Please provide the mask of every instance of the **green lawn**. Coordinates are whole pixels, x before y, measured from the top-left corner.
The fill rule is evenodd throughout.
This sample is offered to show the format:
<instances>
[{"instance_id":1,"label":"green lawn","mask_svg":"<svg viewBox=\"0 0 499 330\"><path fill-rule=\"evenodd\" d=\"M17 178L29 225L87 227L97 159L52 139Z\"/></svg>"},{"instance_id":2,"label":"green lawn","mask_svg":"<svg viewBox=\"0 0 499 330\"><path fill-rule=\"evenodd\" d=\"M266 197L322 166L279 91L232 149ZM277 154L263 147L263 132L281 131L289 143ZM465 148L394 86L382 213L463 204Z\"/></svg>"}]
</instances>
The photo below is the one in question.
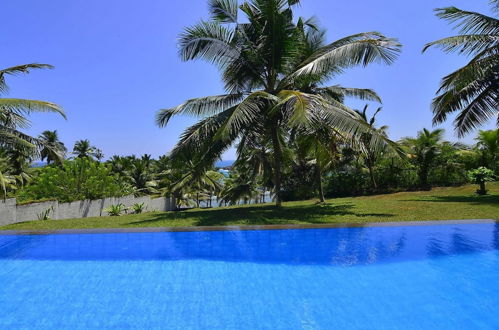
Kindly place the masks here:
<instances>
[{"instance_id":1,"label":"green lawn","mask_svg":"<svg viewBox=\"0 0 499 330\"><path fill-rule=\"evenodd\" d=\"M489 196L478 196L474 194L476 186L467 186L455 188L438 188L431 191L421 192L408 192L364 197L348 198L341 198L329 200L327 205L318 205L313 201L288 202L280 209L275 209L272 205L246 206L201 210L197 209L179 212L152 213L137 215L127 215L119 217L109 217L61 220L36 221L21 223L0 227L1 230L42 230L86 228L166 227L179 226L212 226L235 225L305 224L351 223L422 220L479 219L499 219L499 182L488 184Z\"/></svg>"}]
</instances>

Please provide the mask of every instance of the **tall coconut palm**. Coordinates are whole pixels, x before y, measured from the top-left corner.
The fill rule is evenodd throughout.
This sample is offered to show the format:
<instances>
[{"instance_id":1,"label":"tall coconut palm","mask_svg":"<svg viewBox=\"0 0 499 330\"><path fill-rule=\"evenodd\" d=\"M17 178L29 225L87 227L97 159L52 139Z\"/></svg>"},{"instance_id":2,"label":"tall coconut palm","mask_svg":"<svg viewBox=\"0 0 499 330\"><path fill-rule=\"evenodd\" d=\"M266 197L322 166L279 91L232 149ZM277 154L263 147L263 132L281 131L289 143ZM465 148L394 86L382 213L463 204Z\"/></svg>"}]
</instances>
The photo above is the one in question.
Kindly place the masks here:
<instances>
[{"instance_id":1,"label":"tall coconut palm","mask_svg":"<svg viewBox=\"0 0 499 330\"><path fill-rule=\"evenodd\" d=\"M323 185L323 175L333 168L339 162L339 150L338 146L340 142L348 140L348 137L341 134L329 125L314 125L314 127L302 129L295 133L296 137L293 138L296 151L296 158L295 163L313 167L315 170L315 181L317 188L320 202L325 204L325 197Z\"/></svg>"},{"instance_id":2,"label":"tall coconut palm","mask_svg":"<svg viewBox=\"0 0 499 330\"><path fill-rule=\"evenodd\" d=\"M67 150L63 143L59 139L58 134L56 130L52 131L47 130L47 131L42 132L38 139L44 143L40 152L41 159L42 161L46 159L48 164L55 162L61 164L67 151Z\"/></svg>"},{"instance_id":3,"label":"tall coconut palm","mask_svg":"<svg viewBox=\"0 0 499 330\"><path fill-rule=\"evenodd\" d=\"M17 146L21 146L24 148L30 148L36 150L43 144L43 141L23 133L18 129L23 129L30 126L30 122L26 116L34 112L55 112L65 117L63 110L56 104L44 101L14 98L9 98L1 97L9 91L5 78L9 75L12 76L23 73L28 73L33 69L39 69L52 68L52 66L45 64L38 64L29 64L21 65L0 70L0 147L11 148Z\"/></svg>"},{"instance_id":4,"label":"tall coconut palm","mask_svg":"<svg viewBox=\"0 0 499 330\"><path fill-rule=\"evenodd\" d=\"M364 133L360 140L361 147L362 151L362 157L367 168L369 172L372 187L373 191L377 191L378 187L374 173L374 169L377 160L384 150L374 149L369 146L371 139L371 133ZM382 109L380 106L369 119L367 115L368 106L366 105L362 111L356 110L356 111L362 119L364 121L370 125L373 129L378 131L380 134L387 135L388 126L385 125L380 127L376 127L376 117Z\"/></svg>"},{"instance_id":5,"label":"tall coconut palm","mask_svg":"<svg viewBox=\"0 0 499 330\"><path fill-rule=\"evenodd\" d=\"M444 130L442 129L438 129L431 131L426 128L419 132L416 138L404 138L400 143L405 146L410 159L412 159L417 169L420 187L424 189L429 188L428 178L432 165L433 165L440 148L443 140Z\"/></svg>"},{"instance_id":6,"label":"tall coconut palm","mask_svg":"<svg viewBox=\"0 0 499 330\"><path fill-rule=\"evenodd\" d=\"M431 42L424 47L423 52L433 46L439 47L446 53L456 52L473 57L468 64L443 78L435 99L432 104L434 116L433 120L435 124L445 121L450 113L459 112L454 123L458 135L462 136L491 119L496 119L499 127L499 20L497 16L499 12L499 0L491 0L494 16L488 16L480 13L462 10L455 7L436 9L438 17L455 24L460 30L458 35Z\"/></svg>"},{"instance_id":7,"label":"tall coconut palm","mask_svg":"<svg viewBox=\"0 0 499 330\"><path fill-rule=\"evenodd\" d=\"M179 152L202 153L204 161L214 160L237 140L256 130L272 142L273 152L274 182L277 206L281 206L281 171L283 136L292 127L309 126L324 120L337 129L351 133L370 131L370 127L360 120L354 112L332 98L326 96L328 87L335 93L362 95L366 98L376 97L369 91L354 89L344 89L338 86L323 87L324 93L307 93L296 86L301 85L319 85L350 67L369 64L373 62L392 63L398 54L400 45L393 39L388 38L377 32L361 33L346 37L321 47L305 59L301 50L305 49L307 29L316 29L314 21L294 18L293 10L300 0L247 0L239 7L236 0L210 0L211 18L185 30L180 39L180 54L183 60L204 59L219 66L227 94L191 99L176 107L158 111L157 124L164 127L172 116L184 114L202 117L201 121L187 129L172 152L173 157ZM374 139L380 144L385 142L385 138L373 133ZM240 11L247 17L241 20L238 16Z\"/></svg>"}]
</instances>

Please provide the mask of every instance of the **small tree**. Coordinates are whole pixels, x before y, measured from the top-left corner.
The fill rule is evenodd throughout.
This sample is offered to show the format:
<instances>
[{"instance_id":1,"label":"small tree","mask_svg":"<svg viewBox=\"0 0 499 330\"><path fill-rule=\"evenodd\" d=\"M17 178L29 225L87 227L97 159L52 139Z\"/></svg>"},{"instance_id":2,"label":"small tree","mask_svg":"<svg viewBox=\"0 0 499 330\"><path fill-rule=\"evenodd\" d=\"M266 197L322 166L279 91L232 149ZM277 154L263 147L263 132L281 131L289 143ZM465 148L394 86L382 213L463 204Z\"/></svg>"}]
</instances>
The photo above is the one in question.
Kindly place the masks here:
<instances>
[{"instance_id":1,"label":"small tree","mask_svg":"<svg viewBox=\"0 0 499 330\"><path fill-rule=\"evenodd\" d=\"M477 190L477 194L482 195L483 195L487 194L486 186L486 182L495 180L494 179L494 175L493 171L485 167L479 167L479 168L472 170L468 172L468 177L471 182L479 185L479 189Z\"/></svg>"}]
</instances>

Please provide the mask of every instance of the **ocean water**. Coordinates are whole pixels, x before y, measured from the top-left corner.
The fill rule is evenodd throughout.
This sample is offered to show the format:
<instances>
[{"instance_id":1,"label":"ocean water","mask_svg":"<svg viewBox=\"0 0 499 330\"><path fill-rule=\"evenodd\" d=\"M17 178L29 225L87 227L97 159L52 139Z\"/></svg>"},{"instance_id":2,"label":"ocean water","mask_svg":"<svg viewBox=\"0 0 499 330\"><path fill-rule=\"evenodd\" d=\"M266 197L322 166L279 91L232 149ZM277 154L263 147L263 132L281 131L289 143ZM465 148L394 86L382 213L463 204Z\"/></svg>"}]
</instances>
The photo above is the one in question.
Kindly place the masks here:
<instances>
[{"instance_id":1,"label":"ocean water","mask_svg":"<svg viewBox=\"0 0 499 330\"><path fill-rule=\"evenodd\" d=\"M499 223L490 222L481 224L466 224L349 228L234 231L93 234L13 235L0 235L0 329L30 328L43 329L133 328L182 329L499 329Z\"/></svg>"}]
</instances>

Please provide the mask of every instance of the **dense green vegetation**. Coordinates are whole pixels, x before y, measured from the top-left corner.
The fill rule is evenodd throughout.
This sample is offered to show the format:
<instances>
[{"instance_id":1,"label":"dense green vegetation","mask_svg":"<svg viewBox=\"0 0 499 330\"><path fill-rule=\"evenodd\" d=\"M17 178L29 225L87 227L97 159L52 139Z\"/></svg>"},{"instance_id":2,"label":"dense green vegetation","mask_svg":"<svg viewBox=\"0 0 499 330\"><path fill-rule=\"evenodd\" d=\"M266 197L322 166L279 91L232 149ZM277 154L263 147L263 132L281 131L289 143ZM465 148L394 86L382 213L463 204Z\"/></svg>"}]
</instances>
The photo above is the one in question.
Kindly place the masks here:
<instances>
[{"instance_id":1,"label":"dense green vegetation","mask_svg":"<svg viewBox=\"0 0 499 330\"><path fill-rule=\"evenodd\" d=\"M160 110L157 115L157 124L164 127L173 116L185 114L201 117L200 121L186 130L170 156L175 159L187 158L195 171L201 174L211 169L213 162L230 146L237 145L238 157L227 193L234 195L227 200L256 198L264 190L273 191L277 207L284 200L306 199L316 195L322 202L326 196L352 195L403 189L427 189L433 185L458 185L467 181L466 172L481 165L497 169L497 130L480 133L478 150L442 140L443 130L423 130L414 138L404 138L398 145L389 139L386 126L376 127L376 117L379 109L368 119L367 107L362 111L354 111L344 104L345 96L380 102L380 98L373 90L324 85L351 67L368 65L374 62L388 64L396 60L400 47L397 41L378 32L359 33L330 43L325 42L325 33L312 18L294 18L294 8L300 1L269 0L245 1L240 7L234 0L220 1L209 1L211 19L186 29L179 39L180 54L184 61L202 59L217 65L225 85L226 94L192 99L172 108ZM457 23L464 33L471 32L478 35L439 40L426 46L441 45L447 51L462 50L476 56L468 66L444 80L434 105L437 122L444 120L449 112L463 110L456 124L460 135L497 114L498 52L498 20L453 8L438 10L439 16ZM485 135L491 135L492 146L485 143Z\"/></svg>"},{"instance_id":2,"label":"dense green vegetation","mask_svg":"<svg viewBox=\"0 0 499 330\"><path fill-rule=\"evenodd\" d=\"M83 158L78 158L72 161L65 161L59 166L49 166L41 170L32 178L31 182L19 191L17 196L20 201L31 200L39 200L47 198L57 199L61 202L69 202L78 200L93 199L97 199L114 196L124 196L132 192L127 185L118 179L118 175L113 173L110 167L102 163Z\"/></svg>"},{"instance_id":3,"label":"dense green vegetation","mask_svg":"<svg viewBox=\"0 0 499 330\"><path fill-rule=\"evenodd\" d=\"M90 228L164 227L179 226L210 226L243 225L298 224L355 223L394 221L463 219L487 219L498 218L499 212L499 183L492 183L490 187L490 194L486 196L479 196L474 193L475 186L466 186L455 188L438 188L431 191L409 192L373 196L335 199L326 204L319 204L314 201L286 202L282 208L276 208L269 204L240 206L210 209L194 209L187 211L159 213L131 214L118 217L87 218L83 219L35 221L10 225L0 228L6 230L28 230Z\"/></svg>"},{"instance_id":4,"label":"dense green vegetation","mask_svg":"<svg viewBox=\"0 0 499 330\"><path fill-rule=\"evenodd\" d=\"M422 129L416 136L394 141L389 136L389 129L375 118L383 110L370 111L367 105L361 110L348 108L345 100L350 97L381 104L381 97L367 87L344 87L333 83L338 76L350 68L378 64L391 65L402 49L397 40L377 32L362 32L327 43L326 33L313 18L295 17L298 0L248 0L239 5L236 0L210 0L210 18L184 30L179 40L180 56L186 61L202 59L216 65L225 86L225 94L191 99L176 107L160 110L156 117L158 126L166 126L171 118L178 115L195 115L201 120L186 130L171 153L154 160L149 156L112 156L105 162L103 152L86 139L76 141L70 154L55 131L45 131L36 139L20 132L30 124L27 115L34 111L65 113L54 103L32 100L0 98L0 185L2 198L15 197L22 203L55 198L61 202L128 195L154 195L173 196L180 207L212 206L213 202L225 205L260 203L268 193L279 207L285 201L316 199L323 204L327 198L431 189L436 186L458 186L471 182L479 185L478 194L487 193L486 182L497 180L499 173L499 130L478 131L474 145L465 145L444 140L442 129ZM435 124L444 121L452 112L459 112L455 125L460 136L498 116L499 20L492 16L468 12L451 7L437 10L437 15L461 27L460 35L429 43L424 49L437 45L447 52L457 51L473 57L467 65L444 78L433 104ZM51 67L44 64L30 64L0 70L0 96L7 91L5 76ZM213 165L229 147L237 147L237 159L226 178ZM38 159L46 160L47 166L35 169L31 164ZM499 2L494 0L490 2L495 10Z\"/></svg>"}]
</instances>

